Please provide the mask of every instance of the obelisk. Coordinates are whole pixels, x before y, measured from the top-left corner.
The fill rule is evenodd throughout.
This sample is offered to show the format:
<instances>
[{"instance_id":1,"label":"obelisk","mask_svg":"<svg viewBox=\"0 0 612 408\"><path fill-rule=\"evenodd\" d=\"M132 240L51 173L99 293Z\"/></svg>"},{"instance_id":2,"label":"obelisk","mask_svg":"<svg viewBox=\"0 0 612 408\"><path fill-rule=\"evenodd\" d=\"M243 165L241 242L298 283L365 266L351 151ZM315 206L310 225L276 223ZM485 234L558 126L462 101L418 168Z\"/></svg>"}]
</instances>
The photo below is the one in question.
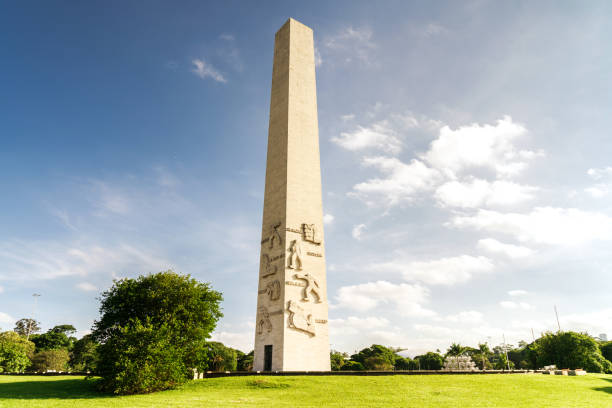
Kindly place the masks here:
<instances>
[{"instance_id":1,"label":"obelisk","mask_svg":"<svg viewBox=\"0 0 612 408\"><path fill-rule=\"evenodd\" d=\"M260 263L254 358L254 371L330 371L328 324L328 313L323 222L313 32L310 28L291 18L276 33L275 41L270 110Z\"/></svg>"}]
</instances>

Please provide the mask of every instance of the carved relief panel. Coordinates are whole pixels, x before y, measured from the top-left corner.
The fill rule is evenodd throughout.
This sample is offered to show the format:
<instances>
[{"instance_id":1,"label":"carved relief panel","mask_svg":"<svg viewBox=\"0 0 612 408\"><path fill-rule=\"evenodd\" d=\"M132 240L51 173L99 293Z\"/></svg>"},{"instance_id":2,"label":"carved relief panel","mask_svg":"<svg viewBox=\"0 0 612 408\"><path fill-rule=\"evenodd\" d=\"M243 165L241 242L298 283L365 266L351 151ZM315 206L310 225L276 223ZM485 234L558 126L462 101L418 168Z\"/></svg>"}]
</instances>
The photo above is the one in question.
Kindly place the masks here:
<instances>
[{"instance_id":1,"label":"carved relief panel","mask_svg":"<svg viewBox=\"0 0 612 408\"><path fill-rule=\"evenodd\" d=\"M302 300L307 302L310 301L310 295L314 296L313 297L313 301L316 297L316 303L320 303L323 301L319 285L317 281L313 276L308 273L302 274L296 274L293 276L297 279L304 280L306 284L302 292Z\"/></svg>"},{"instance_id":2,"label":"carved relief panel","mask_svg":"<svg viewBox=\"0 0 612 408\"><path fill-rule=\"evenodd\" d=\"M267 332L272 332L272 325L270 319L270 315L266 307L263 306L258 309L257 330L258 334L263 334L265 330Z\"/></svg>"},{"instance_id":3,"label":"carved relief panel","mask_svg":"<svg viewBox=\"0 0 612 408\"><path fill-rule=\"evenodd\" d=\"M290 300L287 305L287 309L289 313L288 323L290 328L293 328L297 330L303 331L312 335L316 335L314 320L311 313L300 306L297 302Z\"/></svg>"}]
</instances>

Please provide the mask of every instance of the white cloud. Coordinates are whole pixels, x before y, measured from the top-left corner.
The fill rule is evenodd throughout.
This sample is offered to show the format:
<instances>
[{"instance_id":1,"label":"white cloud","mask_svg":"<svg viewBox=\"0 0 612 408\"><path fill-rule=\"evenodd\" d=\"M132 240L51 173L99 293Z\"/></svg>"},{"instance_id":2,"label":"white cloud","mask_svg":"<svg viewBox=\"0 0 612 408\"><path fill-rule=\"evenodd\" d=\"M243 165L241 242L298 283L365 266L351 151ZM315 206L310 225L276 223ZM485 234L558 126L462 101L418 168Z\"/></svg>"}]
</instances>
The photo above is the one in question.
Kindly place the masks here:
<instances>
[{"instance_id":1,"label":"white cloud","mask_svg":"<svg viewBox=\"0 0 612 408\"><path fill-rule=\"evenodd\" d=\"M219 38L226 41L234 41L235 39L234 35L226 33L224 33L220 35Z\"/></svg>"},{"instance_id":2,"label":"white cloud","mask_svg":"<svg viewBox=\"0 0 612 408\"><path fill-rule=\"evenodd\" d=\"M351 121L355 119L355 114L348 114L344 115L340 115L342 116L340 117L343 122Z\"/></svg>"},{"instance_id":3,"label":"white cloud","mask_svg":"<svg viewBox=\"0 0 612 408\"><path fill-rule=\"evenodd\" d=\"M533 187L519 184L509 181L503 180L499 180L492 182L480 179L473 179L468 182L450 181L443 184L435 190L435 197L440 205L468 208L476 208L484 206L505 206L514 205L525 202L533 198L533 193L539 189Z\"/></svg>"},{"instance_id":4,"label":"white cloud","mask_svg":"<svg viewBox=\"0 0 612 408\"><path fill-rule=\"evenodd\" d=\"M195 67L191 71L201 78L204 79L208 77L212 79L217 82L226 83L227 81L221 73L216 70L213 66L200 59L195 59L191 61Z\"/></svg>"},{"instance_id":5,"label":"white cloud","mask_svg":"<svg viewBox=\"0 0 612 408\"><path fill-rule=\"evenodd\" d=\"M6 313L2 312L0 312L0 324L13 324L17 321L13 317Z\"/></svg>"},{"instance_id":6,"label":"white cloud","mask_svg":"<svg viewBox=\"0 0 612 408\"><path fill-rule=\"evenodd\" d=\"M3 293L4 291L4 287L0 286L0 293Z\"/></svg>"},{"instance_id":7,"label":"white cloud","mask_svg":"<svg viewBox=\"0 0 612 408\"><path fill-rule=\"evenodd\" d=\"M414 159L408 165L396 158L384 157L365 157L362 163L366 166L374 167L387 175L387 178L375 178L358 184L353 187L357 196L362 196L366 198L371 195L377 195L382 196L388 204L392 205L397 204L401 201L411 201L416 193L422 191L432 189L440 177L440 174L435 170L428 167L421 161Z\"/></svg>"},{"instance_id":8,"label":"white cloud","mask_svg":"<svg viewBox=\"0 0 612 408\"><path fill-rule=\"evenodd\" d=\"M524 296L528 294L528 292L524 290L512 290L507 292L509 296L515 297Z\"/></svg>"},{"instance_id":9,"label":"white cloud","mask_svg":"<svg viewBox=\"0 0 612 408\"><path fill-rule=\"evenodd\" d=\"M359 28L347 27L334 34L325 38L323 44L328 53L332 54L336 60L346 63L352 63L356 59L368 65L372 63L370 55L371 51L376 48L376 44L372 40L373 34L372 30L366 27Z\"/></svg>"},{"instance_id":10,"label":"white cloud","mask_svg":"<svg viewBox=\"0 0 612 408\"><path fill-rule=\"evenodd\" d=\"M401 151L402 144L394 130L389 125L385 120L374 124L369 127L358 126L353 132L342 132L339 137L333 137L331 141L348 150L355 151L370 148L378 149L389 153L396 154Z\"/></svg>"},{"instance_id":11,"label":"white cloud","mask_svg":"<svg viewBox=\"0 0 612 408\"><path fill-rule=\"evenodd\" d=\"M469 324L477 324L483 322L483 315L481 312L470 310L472 311L465 311L454 314L448 316L444 319L450 322Z\"/></svg>"},{"instance_id":12,"label":"white cloud","mask_svg":"<svg viewBox=\"0 0 612 408\"><path fill-rule=\"evenodd\" d=\"M592 168L588 169L587 174L593 179L600 182L592 186L584 189L585 192L590 195L594 198L600 198L604 197L608 195L612 189L612 167L607 167L603 168Z\"/></svg>"},{"instance_id":13,"label":"white cloud","mask_svg":"<svg viewBox=\"0 0 612 408\"><path fill-rule=\"evenodd\" d=\"M473 278L473 275L491 273L494 269L494 265L489 258L481 256L476 257L468 255L462 255L460 256L443 258L429 261L396 261L374 264L372 268L379 271L396 272L402 273L404 279L411 281L419 281L427 284L436 285L451 285L468 281Z\"/></svg>"},{"instance_id":14,"label":"white cloud","mask_svg":"<svg viewBox=\"0 0 612 408\"><path fill-rule=\"evenodd\" d=\"M315 67L318 67L322 65L323 61L321 54L318 48L315 45L314 51Z\"/></svg>"},{"instance_id":15,"label":"white cloud","mask_svg":"<svg viewBox=\"0 0 612 408\"><path fill-rule=\"evenodd\" d=\"M97 291L98 289L96 286L88 282L82 282L75 285L78 289L85 291Z\"/></svg>"},{"instance_id":16,"label":"white cloud","mask_svg":"<svg viewBox=\"0 0 612 408\"><path fill-rule=\"evenodd\" d=\"M401 133L416 128L438 131L438 136L430 145L429 150L407 164L396 157L364 157L363 165L373 167L385 175L355 185L351 194L371 205L396 205L402 202L413 202L416 196L425 192L434 191L433 198L443 207L475 208L486 207L512 206L526 202L534 198L537 187L517 183L509 180L525 168L529 160L544 155L541 151L520 150L514 146L515 140L526 133L526 129L521 125L514 123L510 117L506 116L494 125L484 125L474 124L453 130L439 122L424 117L420 118L409 112L402 115L395 114L368 127L358 127L356 131L343 133L332 141L349 150L376 149L395 155L403 149ZM488 173L493 173L494 181L482 178ZM478 172L478 177L473 176L474 171Z\"/></svg>"},{"instance_id":17,"label":"white cloud","mask_svg":"<svg viewBox=\"0 0 612 408\"><path fill-rule=\"evenodd\" d=\"M93 245L84 245L79 243L67 244L42 241L38 242L16 241L0 242L0 263L4 266L0 272L0 279L20 280L29 279L53 279L65 276L83 276L95 274L102 274L109 275L114 273L123 276L127 271L140 273L155 272L171 268L171 264L157 254L126 244L110 247L104 247Z\"/></svg>"},{"instance_id":18,"label":"white cloud","mask_svg":"<svg viewBox=\"0 0 612 408\"><path fill-rule=\"evenodd\" d=\"M484 239L480 239L477 244L477 248L483 250L487 251L491 253L504 255L509 258L521 258L526 257L532 255L535 251L527 247L503 243L495 239L491 238L486 238Z\"/></svg>"},{"instance_id":19,"label":"white cloud","mask_svg":"<svg viewBox=\"0 0 612 408\"><path fill-rule=\"evenodd\" d=\"M323 218L324 225L325 224L327 225L331 224L334 220L334 216L331 214L325 214Z\"/></svg>"},{"instance_id":20,"label":"white cloud","mask_svg":"<svg viewBox=\"0 0 612 408\"><path fill-rule=\"evenodd\" d=\"M220 342L227 346L240 350L246 353L250 352L253 348L253 340L254 330L242 332L215 331L211 336L211 340Z\"/></svg>"},{"instance_id":21,"label":"white cloud","mask_svg":"<svg viewBox=\"0 0 612 408\"><path fill-rule=\"evenodd\" d=\"M422 34L426 37L430 37L438 35L444 33L448 31L446 28L439 24L435 23L430 23L423 29Z\"/></svg>"},{"instance_id":22,"label":"white cloud","mask_svg":"<svg viewBox=\"0 0 612 408\"><path fill-rule=\"evenodd\" d=\"M563 330L585 331L592 335L597 335L601 333L606 333L610 336L610 330L612 327L612 308L603 308L594 311L586 312L578 312L565 315L566 314L560 312L560 323Z\"/></svg>"},{"instance_id":23,"label":"white cloud","mask_svg":"<svg viewBox=\"0 0 612 408\"><path fill-rule=\"evenodd\" d=\"M590 212L572 208L537 207L527 214L515 213L503 213L487 210L479 210L475 215L454 217L448 225L460 228L471 228L482 231L510 234L520 241L554 245L568 245L581 244L596 240L607 240L612 239L612 218L602 213Z\"/></svg>"},{"instance_id":24,"label":"white cloud","mask_svg":"<svg viewBox=\"0 0 612 408\"><path fill-rule=\"evenodd\" d=\"M403 315L419 317L436 315L433 311L424 308L420 305L428 299L429 292L426 288L419 285L401 284L395 284L385 281L378 281L355 285L341 287L337 293L335 307L345 308L364 312L373 309L382 304L386 304L393 303L397 308L397 312Z\"/></svg>"},{"instance_id":25,"label":"white cloud","mask_svg":"<svg viewBox=\"0 0 612 408\"><path fill-rule=\"evenodd\" d=\"M494 125L483 125L475 124L460 127L453 131L448 125L441 128L438 138L431 143L429 151L422 155L422 159L435 168L442 170L452 178L467 170L475 168L488 168L494 170L498 176L512 176L517 174L527 166L523 159L538 156L537 152L525 151L521 152L517 151L513 144L514 140L525 134L527 130L521 125L513 122L511 117L506 116Z\"/></svg>"},{"instance_id":26,"label":"white cloud","mask_svg":"<svg viewBox=\"0 0 612 408\"><path fill-rule=\"evenodd\" d=\"M364 224L361 224L354 226L352 230L352 234L353 238L357 239L357 240L361 239L364 229L365 231L366 225Z\"/></svg>"},{"instance_id":27,"label":"white cloud","mask_svg":"<svg viewBox=\"0 0 612 408\"><path fill-rule=\"evenodd\" d=\"M587 170L587 174L592 178L595 180L600 180L606 178L612 178L612 167L606 167L602 168L591 168Z\"/></svg>"},{"instance_id":28,"label":"white cloud","mask_svg":"<svg viewBox=\"0 0 612 408\"><path fill-rule=\"evenodd\" d=\"M500 301L500 306L505 309L512 309L510 310L519 309L527 310L531 309L531 306L527 303L523 302L505 301Z\"/></svg>"}]
</instances>

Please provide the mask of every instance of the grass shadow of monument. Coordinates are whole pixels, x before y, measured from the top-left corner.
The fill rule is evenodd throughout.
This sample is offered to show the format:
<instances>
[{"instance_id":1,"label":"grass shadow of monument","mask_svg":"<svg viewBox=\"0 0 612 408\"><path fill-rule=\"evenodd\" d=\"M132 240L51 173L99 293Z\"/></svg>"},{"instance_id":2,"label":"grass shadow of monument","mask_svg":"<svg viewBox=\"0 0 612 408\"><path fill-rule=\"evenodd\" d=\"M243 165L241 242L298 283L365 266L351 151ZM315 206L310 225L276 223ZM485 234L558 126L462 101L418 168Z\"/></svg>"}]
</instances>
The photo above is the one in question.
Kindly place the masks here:
<instances>
[{"instance_id":1,"label":"grass shadow of monument","mask_svg":"<svg viewBox=\"0 0 612 408\"><path fill-rule=\"evenodd\" d=\"M97 391L93 380L75 379L64 379L66 380L43 381L25 381L5 383L0 383L0 399L21 399L25 400L46 399L89 399L112 398L112 395L102 393Z\"/></svg>"},{"instance_id":2,"label":"grass shadow of monument","mask_svg":"<svg viewBox=\"0 0 612 408\"><path fill-rule=\"evenodd\" d=\"M612 394L612 386L607 386L609 387L594 387L593 390L605 392L611 394ZM602 380L612 383L612 378L603 378Z\"/></svg>"}]
</instances>

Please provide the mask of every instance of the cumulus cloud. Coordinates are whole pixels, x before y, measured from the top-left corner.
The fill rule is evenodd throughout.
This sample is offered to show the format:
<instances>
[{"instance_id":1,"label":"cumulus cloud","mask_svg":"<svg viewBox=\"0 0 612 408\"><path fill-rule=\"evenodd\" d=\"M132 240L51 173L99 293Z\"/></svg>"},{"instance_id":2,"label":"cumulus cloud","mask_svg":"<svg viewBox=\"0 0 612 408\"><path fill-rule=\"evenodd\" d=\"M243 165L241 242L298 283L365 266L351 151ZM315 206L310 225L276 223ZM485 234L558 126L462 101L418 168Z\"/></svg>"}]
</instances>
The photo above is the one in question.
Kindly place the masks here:
<instances>
[{"instance_id":1,"label":"cumulus cloud","mask_svg":"<svg viewBox=\"0 0 612 408\"><path fill-rule=\"evenodd\" d=\"M402 202L413 202L416 196L431 192L440 206L464 208L497 207L511 206L524 203L534 198L537 187L521 184L510 180L525 168L530 160L543 155L541 151L521 150L515 146L515 141L526 133L526 129L507 115L492 125L474 124L453 129L440 123L408 112L403 115L391 115L386 119L368 127L358 127L355 131L342 133L332 141L349 150L377 149L394 156L402 150L401 132L416 128L438 131L438 136L431 143L428 150L407 163L396 157L377 156L363 158L363 165L374 168L384 175L355 185L351 194L371 205L383 204L396 205ZM482 178L487 172L493 176L493 181Z\"/></svg>"},{"instance_id":2,"label":"cumulus cloud","mask_svg":"<svg viewBox=\"0 0 612 408\"><path fill-rule=\"evenodd\" d=\"M538 190L537 188L519 184L509 181L503 180L499 180L492 182L480 179L473 179L467 182L453 181L447 182L438 187L435 192L435 197L442 206L470 208L478 208L484 206L491 207L516 205L531 200L534 192Z\"/></svg>"},{"instance_id":3,"label":"cumulus cloud","mask_svg":"<svg viewBox=\"0 0 612 408\"><path fill-rule=\"evenodd\" d=\"M361 239L364 229L365 231L366 225L364 224L361 224L354 226L352 230L352 234L353 238L357 239L357 240Z\"/></svg>"},{"instance_id":4,"label":"cumulus cloud","mask_svg":"<svg viewBox=\"0 0 612 408\"><path fill-rule=\"evenodd\" d=\"M595 180L599 180L607 178L612 178L612 167L607 166L609 167L599 168L591 168L587 170L587 174L592 178Z\"/></svg>"},{"instance_id":5,"label":"cumulus cloud","mask_svg":"<svg viewBox=\"0 0 612 408\"><path fill-rule=\"evenodd\" d=\"M378 281L355 285L342 287L338 290L334 307L345 308L362 312L374 309L380 305L387 304L392 304L396 306L396 311L402 315L419 317L432 316L436 314L432 311L424 308L420 305L428 299L429 292L426 288L419 285L403 284L395 284L385 281Z\"/></svg>"},{"instance_id":6,"label":"cumulus cloud","mask_svg":"<svg viewBox=\"0 0 612 408\"><path fill-rule=\"evenodd\" d=\"M374 264L372 268L379 271L402 273L405 280L412 281L417 281L433 285L451 285L468 281L474 277L474 275L490 273L494 270L494 265L490 259L480 256L461 255L461 256L443 258L427 261L406 261L398 260L389 262Z\"/></svg>"},{"instance_id":7,"label":"cumulus cloud","mask_svg":"<svg viewBox=\"0 0 612 408\"><path fill-rule=\"evenodd\" d=\"M191 63L195 66L191 71L198 76L203 79L210 78L217 82L226 83L227 81L221 73L211 65L203 60L199 59L194 59Z\"/></svg>"},{"instance_id":8,"label":"cumulus cloud","mask_svg":"<svg viewBox=\"0 0 612 408\"><path fill-rule=\"evenodd\" d=\"M528 292L524 290L510 290L512 291L508 291L508 295L514 297L524 296L528 294Z\"/></svg>"},{"instance_id":9,"label":"cumulus cloud","mask_svg":"<svg viewBox=\"0 0 612 408\"><path fill-rule=\"evenodd\" d=\"M381 121L367 127L358 126L353 132L342 132L339 137L333 137L331 141L348 150L355 151L370 148L378 149L389 153L396 154L401 151L402 144L395 131L391 128L387 122Z\"/></svg>"},{"instance_id":10,"label":"cumulus cloud","mask_svg":"<svg viewBox=\"0 0 612 408\"><path fill-rule=\"evenodd\" d=\"M602 213L584 211L574 208L537 207L527 214L515 213L504 213L482 209L473 215L454 217L448 225L458 228L470 228L481 231L509 234L519 241L554 245L570 245L581 244L596 240L612 240L612 218Z\"/></svg>"},{"instance_id":11,"label":"cumulus cloud","mask_svg":"<svg viewBox=\"0 0 612 408\"><path fill-rule=\"evenodd\" d=\"M391 205L397 204L401 201L411 201L416 192L422 191L431 190L440 177L439 172L426 166L423 162L414 159L408 164L404 163L400 160L396 158L384 157L365 157L362 163L366 166L375 168L388 176L385 178L375 178L358 184L353 187L357 196L361 196L366 199L371 196L382 196L385 201Z\"/></svg>"},{"instance_id":12,"label":"cumulus cloud","mask_svg":"<svg viewBox=\"0 0 612 408\"><path fill-rule=\"evenodd\" d=\"M324 225L325 224L327 225L331 224L334 220L334 216L331 214L325 214L323 218Z\"/></svg>"},{"instance_id":13,"label":"cumulus cloud","mask_svg":"<svg viewBox=\"0 0 612 408\"><path fill-rule=\"evenodd\" d=\"M480 239L477 244L477 248L495 254L500 254L513 259L526 257L532 255L535 251L529 248L522 246L503 243L495 239L491 238L486 238L484 239Z\"/></svg>"},{"instance_id":14,"label":"cumulus cloud","mask_svg":"<svg viewBox=\"0 0 612 408\"><path fill-rule=\"evenodd\" d=\"M514 122L510 116L506 116L497 121L496 125L483 125L475 124L460 127L454 131L448 125L441 128L438 138L431 143L429 151L422 155L422 159L433 167L443 170L452 178L470 169L479 168L486 168L494 170L498 175L506 177L516 175L525 168L527 164L524 160L536 156L537 152L527 151L517 151L513 144L515 140L526 133L525 127Z\"/></svg>"}]
</instances>

